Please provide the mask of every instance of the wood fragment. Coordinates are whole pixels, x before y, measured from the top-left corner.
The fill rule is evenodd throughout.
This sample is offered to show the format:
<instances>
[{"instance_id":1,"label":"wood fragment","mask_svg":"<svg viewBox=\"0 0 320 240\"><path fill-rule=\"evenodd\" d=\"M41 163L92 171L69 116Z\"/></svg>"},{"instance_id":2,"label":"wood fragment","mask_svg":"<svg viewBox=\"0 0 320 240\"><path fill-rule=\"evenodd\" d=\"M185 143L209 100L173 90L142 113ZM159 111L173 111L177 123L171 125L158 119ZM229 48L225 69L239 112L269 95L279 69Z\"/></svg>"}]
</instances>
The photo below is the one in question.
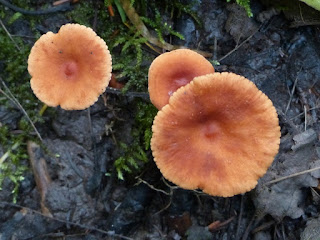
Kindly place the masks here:
<instances>
[{"instance_id":1,"label":"wood fragment","mask_svg":"<svg viewBox=\"0 0 320 240\"><path fill-rule=\"evenodd\" d=\"M60 0L53 2L53 6L57 6L63 4L67 2L70 2L70 0Z\"/></svg>"},{"instance_id":2,"label":"wood fragment","mask_svg":"<svg viewBox=\"0 0 320 240\"><path fill-rule=\"evenodd\" d=\"M207 226L208 230L212 232L213 231L219 230L220 229L228 224L232 221L234 220L235 216L233 216L231 217L225 221L222 222L218 220L213 222Z\"/></svg>"},{"instance_id":3,"label":"wood fragment","mask_svg":"<svg viewBox=\"0 0 320 240\"><path fill-rule=\"evenodd\" d=\"M40 194L41 200L40 202L41 208L42 213L47 216L51 217L53 215L49 212L51 211L46 207L45 202L46 195L48 191L49 187L51 183L51 179L48 172L47 167L46 161L42 156L41 158L41 153L40 146L35 143L36 142L28 141L27 144L27 149L29 157L30 162L34 176L37 188Z\"/></svg>"},{"instance_id":4,"label":"wood fragment","mask_svg":"<svg viewBox=\"0 0 320 240\"><path fill-rule=\"evenodd\" d=\"M115 15L113 10L112 5L109 5L108 7L108 11L111 17L114 17Z\"/></svg>"},{"instance_id":5,"label":"wood fragment","mask_svg":"<svg viewBox=\"0 0 320 240\"><path fill-rule=\"evenodd\" d=\"M270 220L272 221L269 221L259 226L254 229L253 229L251 233L254 234L258 232L263 231L269 228L276 223L274 220Z\"/></svg>"}]
</instances>

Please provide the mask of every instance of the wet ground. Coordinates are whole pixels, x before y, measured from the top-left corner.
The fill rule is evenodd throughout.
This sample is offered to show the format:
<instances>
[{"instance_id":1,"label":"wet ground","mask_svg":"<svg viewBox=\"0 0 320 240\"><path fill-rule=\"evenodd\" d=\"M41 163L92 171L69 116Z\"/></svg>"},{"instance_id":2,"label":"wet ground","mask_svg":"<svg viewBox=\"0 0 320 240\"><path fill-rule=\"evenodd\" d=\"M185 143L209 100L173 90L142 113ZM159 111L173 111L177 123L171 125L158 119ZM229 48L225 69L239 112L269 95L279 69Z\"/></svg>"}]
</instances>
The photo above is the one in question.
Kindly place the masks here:
<instances>
[{"instance_id":1,"label":"wet ground","mask_svg":"<svg viewBox=\"0 0 320 240\"><path fill-rule=\"evenodd\" d=\"M126 181L118 180L114 171L113 162L120 151L115 144L113 137L120 141L129 139L135 113L131 107L137 101L148 101L130 96L107 93L107 106L103 97L89 110L68 112L58 108L54 117L38 127L47 150L31 142L27 144L29 156L33 160L32 171L28 172L20 187L17 204L12 204L10 182L6 181L0 193L0 239L190 239L319 239L320 220L319 213L320 209L319 170L306 171L320 166L319 122L320 92L320 28L316 25L293 27L293 20L288 20L283 13L256 2L252 4L254 18L247 18L245 12L239 6L216 0L201 0L194 8L203 23L201 28L188 15L172 20L174 29L186 36L185 41L173 39L173 43L210 52L221 65L215 66L216 71L229 71L245 76L256 84L273 102L278 112L282 134L279 154L267 173L259 182L258 186L249 193L228 198L212 197L197 191L182 190L164 181L148 152L149 161L138 178L131 177ZM51 16L39 28L55 31L67 21L62 14ZM31 34L25 21L9 27L11 34ZM105 133L109 125L118 119L126 119L122 124L117 124L112 128L115 135ZM12 124L21 117L19 113L7 112ZM285 180L280 178L284 176L291 176ZM18 126L11 124L12 129Z\"/></svg>"}]
</instances>

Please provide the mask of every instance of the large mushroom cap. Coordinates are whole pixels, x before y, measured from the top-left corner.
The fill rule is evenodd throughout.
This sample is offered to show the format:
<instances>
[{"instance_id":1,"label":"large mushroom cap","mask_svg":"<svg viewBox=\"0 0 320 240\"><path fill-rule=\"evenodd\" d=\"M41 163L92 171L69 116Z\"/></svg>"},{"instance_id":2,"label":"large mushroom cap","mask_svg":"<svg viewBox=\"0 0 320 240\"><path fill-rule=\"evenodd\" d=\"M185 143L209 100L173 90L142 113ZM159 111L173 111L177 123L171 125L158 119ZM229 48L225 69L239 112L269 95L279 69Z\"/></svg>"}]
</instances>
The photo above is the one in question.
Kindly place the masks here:
<instances>
[{"instance_id":1,"label":"large mushroom cap","mask_svg":"<svg viewBox=\"0 0 320 240\"><path fill-rule=\"evenodd\" d=\"M187 85L178 89L169 100L169 104L165 106L158 112L153 125L153 136L151 142L151 146L155 162L165 178L186 189L201 189L210 195L227 197L246 192L254 188L258 180L267 170L278 151L280 140L280 129L276 111L270 99L263 93L249 80L241 76L231 73L216 73L198 77Z\"/></svg>"},{"instance_id":2,"label":"large mushroom cap","mask_svg":"<svg viewBox=\"0 0 320 240\"><path fill-rule=\"evenodd\" d=\"M104 92L110 80L111 76L112 62L110 53L106 44L92 29L78 24L67 24L62 26L57 34L49 32L41 36L39 40L34 45L29 56L28 63L28 71L32 77L30 82L32 90L39 99L48 105L54 107L60 105L62 109L71 110L78 110L87 108L96 102L100 94Z\"/></svg>"},{"instance_id":3,"label":"large mushroom cap","mask_svg":"<svg viewBox=\"0 0 320 240\"><path fill-rule=\"evenodd\" d=\"M159 109L160 109L169 102L170 97L178 88L187 84L195 77L215 72L212 64L201 55L191 50L187 49L179 49L159 55L152 63L149 69L148 80L148 86L151 102Z\"/></svg>"}]
</instances>

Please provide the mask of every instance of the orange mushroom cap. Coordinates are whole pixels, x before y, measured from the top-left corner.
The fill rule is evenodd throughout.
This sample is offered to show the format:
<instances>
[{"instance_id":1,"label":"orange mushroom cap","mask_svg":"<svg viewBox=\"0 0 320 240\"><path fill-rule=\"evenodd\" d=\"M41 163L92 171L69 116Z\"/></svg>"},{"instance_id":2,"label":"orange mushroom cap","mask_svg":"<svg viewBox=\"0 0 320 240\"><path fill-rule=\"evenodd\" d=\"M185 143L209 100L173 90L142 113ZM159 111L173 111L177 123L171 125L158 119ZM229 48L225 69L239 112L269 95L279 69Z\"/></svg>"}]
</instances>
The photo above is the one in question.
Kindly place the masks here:
<instances>
[{"instance_id":1,"label":"orange mushroom cap","mask_svg":"<svg viewBox=\"0 0 320 240\"><path fill-rule=\"evenodd\" d=\"M168 104L156 115L152 129L153 133L151 141L151 147L155 161L164 177L183 188L190 189L201 189L210 195L227 197L246 192L254 188L259 178L267 171L279 149L280 137L280 130L277 113L270 99L263 93L249 80L241 76L231 73L216 73L194 78L194 80L185 86L178 89L170 99Z\"/></svg>"},{"instance_id":2,"label":"orange mushroom cap","mask_svg":"<svg viewBox=\"0 0 320 240\"><path fill-rule=\"evenodd\" d=\"M149 69L148 80L148 86L150 97L151 102L159 109L160 109L169 102L170 96L179 88L187 84L195 77L211 73L215 71L211 63L207 60L201 55L191 50L187 49L179 49L159 55L152 63Z\"/></svg>"},{"instance_id":3,"label":"orange mushroom cap","mask_svg":"<svg viewBox=\"0 0 320 240\"><path fill-rule=\"evenodd\" d=\"M59 105L64 109L69 110L79 110L87 108L96 102L100 94L104 92L111 78L112 62L111 56L107 46L103 39L97 36L95 32L90 28L77 24L67 24L62 26L57 34L49 32L41 36L36 42L31 50L28 61L28 70L31 76L31 87L36 96L43 102L49 106L55 107Z\"/></svg>"}]
</instances>

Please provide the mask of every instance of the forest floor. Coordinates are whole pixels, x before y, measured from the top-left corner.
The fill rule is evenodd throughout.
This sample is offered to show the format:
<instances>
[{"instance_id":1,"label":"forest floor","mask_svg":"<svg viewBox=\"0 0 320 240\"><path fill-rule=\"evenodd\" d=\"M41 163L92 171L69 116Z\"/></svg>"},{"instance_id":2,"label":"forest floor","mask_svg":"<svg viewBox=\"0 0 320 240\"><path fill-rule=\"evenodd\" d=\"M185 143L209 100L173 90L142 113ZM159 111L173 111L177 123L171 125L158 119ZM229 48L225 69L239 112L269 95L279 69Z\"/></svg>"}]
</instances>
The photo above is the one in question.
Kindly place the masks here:
<instances>
[{"instance_id":1,"label":"forest floor","mask_svg":"<svg viewBox=\"0 0 320 240\"><path fill-rule=\"evenodd\" d=\"M245 194L227 198L213 197L198 191L184 190L173 185L164 179L155 164L146 139L136 141L137 134L150 133L152 119L157 111L150 104L147 91L147 73L142 71L134 73L122 65L115 72L123 83L129 82L127 91L123 92L109 88L92 107L82 111L66 111L60 108L48 108L40 118L38 113L43 105L33 95L28 82L29 77L26 66L29 50L40 35L48 31L57 32L61 25L72 22L83 24L93 28L109 44L108 36L115 36L125 28L114 5L115 17L111 16L103 1L88 1L80 0L65 11L38 16L20 15L1 5L0 56L1 103L0 110L1 143L0 148L0 177L2 173L0 196L0 240L55 239L190 239L254 239L258 240L281 239L320 239L320 190L319 186L320 148L319 140L320 124L320 26L308 18L310 9L297 3L302 10L297 14L280 11L258 2L251 3L253 17L249 18L244 10L237 5L220 0L199 0L192 8L202 25L197 24L192 14L182 13L173 15L159 7L161 21L166 22L176 31L184 36L184 41L163 31L163 39L169 43L208 52L217 72L233 72L244 76L256 84L272 101L278 112L281 130L280 150L272 165L254 190ZM130 47L137 55L142 48L141 69L148 69L151 62L159 53L142 42ZM120 47L125 43L119 40L112 49L114 63L124 56ZM34 9L49 7L46 1L24 1ZM22 109L26 110L35 126L31 126ZM148 17L156 17L150 6ZM14 57L3 56L9 49ZM107 28L105 20L113 26L111 30ZM15 171L22 171L21 179ZM121 70L131 73L121 75ZM18 6L20 1L11 1ZM151 34L157 33L149 27ZM137 34L132 39L140 39ZM14 66L15 60L21 61ZM130 165L131 160L138 162Z\"/></svg>"}]
</instances>

